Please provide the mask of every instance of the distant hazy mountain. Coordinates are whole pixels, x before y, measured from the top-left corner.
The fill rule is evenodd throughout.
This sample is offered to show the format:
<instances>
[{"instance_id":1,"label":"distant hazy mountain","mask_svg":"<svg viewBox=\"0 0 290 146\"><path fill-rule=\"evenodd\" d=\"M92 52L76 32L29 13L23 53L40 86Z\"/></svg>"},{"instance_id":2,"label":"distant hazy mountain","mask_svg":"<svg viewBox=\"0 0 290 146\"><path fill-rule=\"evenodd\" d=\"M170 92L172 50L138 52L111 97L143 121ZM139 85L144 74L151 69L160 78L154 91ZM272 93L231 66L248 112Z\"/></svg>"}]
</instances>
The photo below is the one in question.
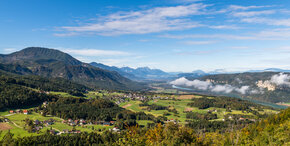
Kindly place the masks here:
<instances>
[{"instance_id":1,"label":"distant hazy mountain","mask_svg":"<svg viewBox=\"0 0 290 146\"><path fill-rule=\"evenodd\" d=\"M187 77L185 78L195 79L203 76L208 75L208 74L201 70L196 70L190 73L181 73L177 74L176 78Z\"/></svg>"},{"instance_id":2,"label":"distant hazy mountain","mask_svg":"<svg viewBox=\"0 0 290 146\"><path fill-rule=\"evenodd\" d=\"M203 75L207 73L201 70L196 70L191 73L195 73L201 75Z\"/></svg>"},{"instance_id":3,"label":"distant hazy mountain","mask_svg":"<svg viewBox=\"0 0 290 146\"><path fill-rule=\"evenodd\" d=\"M52 78L59 77L71 80L91 87L110 89L140 89L140 85L122 76L118 73L94 67L88 64L82 62L74 58L68 54L62 52L57 50L45 48L35 47L30 47L11 54L5 55L0 55L0 69L5 71L14 73L19 74L29 74Z\"/></svg>"},{"instance_id":4,"label":"distant hazy mountain","mask_svg":"<svg viewBox=\"0 0 290 146\"><path fill-rule=\"evenodd\" d=\"M140 67L135 69L133 68L127 67L123 67L119 68L114 66L108 66L100 63L92 62L90 64L96 67L103 68L101 69L106 69L111 71L115 71L119 73L124 76L133 80L137 80L152 79L162 79L167 78L171 76L171 74L165 72L159 69L151 69L148 67Z\"/></svg>"},{"instance_id":5,"label":"distant hazy mountain","mask_svg":"<svg viewBox=\"0 0 290 146\"><path fill-rule=\"evenodd\" d=\"M128 73L117 67L113 66L108 66L101 63L100 63L93 62L89 64L95 67L96 67L110 71L114 71L117 72L123 76L132 80L141 80L146 78L144 78L136 77L134 74Z\"/></svg>"},{"instance_id":6,"label":"distant hazy mountain","mask_svg":"<svg viewBox=\"0 0 290 146\"><path fill-rule=\"evenodd\" d=\"M245 72L290 72L290 70L286 70L277 68L266 68L268 69L260 70L250 70Z\"/></svg>"}]
</instances>

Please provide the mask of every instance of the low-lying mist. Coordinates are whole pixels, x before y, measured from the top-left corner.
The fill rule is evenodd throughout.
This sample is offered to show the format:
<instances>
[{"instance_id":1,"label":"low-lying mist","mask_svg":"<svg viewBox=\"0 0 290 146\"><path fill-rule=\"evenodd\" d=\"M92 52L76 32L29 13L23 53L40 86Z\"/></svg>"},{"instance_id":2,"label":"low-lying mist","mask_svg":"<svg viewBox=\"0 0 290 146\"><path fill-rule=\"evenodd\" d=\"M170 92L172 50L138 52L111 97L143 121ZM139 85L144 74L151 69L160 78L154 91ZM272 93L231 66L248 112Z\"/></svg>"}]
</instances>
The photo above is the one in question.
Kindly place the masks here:
<instances>
[{"instance_id":1,"label":"low-lying mist","mask_svg":"<svg viewBox=\"0 0 290 146\"><path fill-rule=\"evenodd\" d=\"M219 93L230 93L234 92L242 94L263 94L265 89L266 91L267 89L268 88L258 87L255 83L254 87L253 85L246 85L236 86L228 84L218 84L207 81L197 80L199 79L192 80L192 81L185 78L186 77L182 77L180 78L175 80L169 83L173 85L180 86L192 87L195 89L206 91L214 92ZM276 86L285 85L289 87L290 87L290 77L288 74L280 73L272 76L270 80L264 80L264 83L268 83L270 85ZM239 83L243 83L243 81L238 78L236 79L239 80Z\"/></svg>"}]
</instances>

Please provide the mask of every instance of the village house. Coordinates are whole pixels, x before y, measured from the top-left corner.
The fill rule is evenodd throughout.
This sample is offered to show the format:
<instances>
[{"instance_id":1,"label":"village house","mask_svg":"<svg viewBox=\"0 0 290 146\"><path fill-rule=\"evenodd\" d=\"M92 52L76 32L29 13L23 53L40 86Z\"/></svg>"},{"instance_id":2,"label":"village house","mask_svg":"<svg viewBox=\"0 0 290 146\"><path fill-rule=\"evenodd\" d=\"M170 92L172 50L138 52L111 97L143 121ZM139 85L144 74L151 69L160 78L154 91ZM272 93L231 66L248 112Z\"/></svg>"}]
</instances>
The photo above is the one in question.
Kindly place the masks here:
<instances>
[{"instance_id":1,"label":"village house","mask_svg":"<svg viewBox=\"0 0 290 146\"><path fill-rule=\"evenodd\" d=\"M172 123L177 124L177 121L173 119L172 119L165 121L165 123L174 122Z\"/></svg>"},{"instance_id":2,"label":"village house","mask_svg":"<svg viewBox=\"0 0 290 146\"><path fill-rule=\"evenodd\" d=\"M113 125L115 124L115 121L110 121L110 124Z\"/></svg>"},{"instance_id":3,"label":"village house","mask_svg":"<svg viewBox=\"0 0 290 146\"><path fill-rule=\"evenodd\" d=\"M48 104L48 102L46 101L44 102L43 103L43 107L45 107L46 108Z\"/></svg>"},{"instance_id":4,"label":"village house","mask_svg":"<svg viewBox=\"0 0 290 146\"><path fill-rule=\"evenodd\" d=\"M85 125L86 123L87 122L83 119L80 119L79 123L81 124L79 125Z\"/></svg>"},{"instance_id":5,"label":"village house","mask_svg":"<svg viewBox=\"0 0 290 146\"><path fill-rule=\"evenodd\" d=\"M104 122L103 125L106 126L110 126L111 125L110 122Z\"/></svg>"},{"instance_id":6,"label":"village house","mask_svg":"<svg viewBox=\"0 0 290 146\"><path fill-rule=\"evenodd\" d=\"M41 122L39 120L35 120L34 123L35 125L39 125Z\"/></svg>"},{"instance_id":7,"label":"village house","mask_svg":"<svg viewBox=\"0 0 290 146\"><path fill-rule=\"evenodd\" d=\"M16 113L21 113L21 111L22 110L18 109L17 108Z\"/></svg>"},{"instance_id":8,"label":"village house","mask_svg":"<svg viewBox=\"0 0 290 146\"><path fill-rule=\"evenodd\" d=\"M47 125L45 126L53 125L55 121L54 119L51 119L43 121L43 124Z\"/></svg>"},{"instance_id":9,"label":"village house","mask_svg":"<svg viewBox=\"0 0 290 146\"><path fill-rule=\"evenodd\" d=\"M50 134L55 135L58 133L54 130L50 130Z\"/></svg>"},{"instance_id":10,"label":"village house","mask_svg":"<svg viewBox=\"0 0 290 146\"><path fill-rule=\"evenodd\" d=\"M23 114L27 114L25 115L29 114L29 111L28 110L23 110Z\"/></svg>"},{"instance_id":11,"label":"village house","mask_svg":"<svg viewBox=\"0 0 290 146\"><path fill-rule=\"evenodd\" d=\"M113 132L120 132L120 129L117 127L112 128L114 129L109 129Z\"/></svg>"}]
</instances>

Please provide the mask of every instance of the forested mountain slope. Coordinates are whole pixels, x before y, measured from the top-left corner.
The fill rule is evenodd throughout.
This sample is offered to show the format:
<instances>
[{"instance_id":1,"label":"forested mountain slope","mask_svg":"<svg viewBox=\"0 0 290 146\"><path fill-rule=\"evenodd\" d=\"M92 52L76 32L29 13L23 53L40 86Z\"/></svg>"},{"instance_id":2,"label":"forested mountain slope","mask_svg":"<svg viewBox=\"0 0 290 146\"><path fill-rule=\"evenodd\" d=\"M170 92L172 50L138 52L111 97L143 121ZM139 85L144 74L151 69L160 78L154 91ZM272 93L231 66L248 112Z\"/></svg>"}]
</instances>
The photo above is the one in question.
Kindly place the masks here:
<instances>
[{"instance_id":1,"label":"forested mountain slope","mask_svg":"<svg viewBox=\"0 0 290 146\"><path fill-rule=\"evenodd\" d=\"M144 86L130 80L122 76L118 73L101 69L79 61L71 56L67 54L57 50L44 48L34 47L30 47L14 53L0 56L0 69L5 71L14 73L22 75L38 75L43 77L52 78L57 78L57 77L66 79L71 80L84 85L89 86L93 88L110 89L125 90L131 89L133 90L138 89L142 89Z\"/></svg>"}]
</instances>

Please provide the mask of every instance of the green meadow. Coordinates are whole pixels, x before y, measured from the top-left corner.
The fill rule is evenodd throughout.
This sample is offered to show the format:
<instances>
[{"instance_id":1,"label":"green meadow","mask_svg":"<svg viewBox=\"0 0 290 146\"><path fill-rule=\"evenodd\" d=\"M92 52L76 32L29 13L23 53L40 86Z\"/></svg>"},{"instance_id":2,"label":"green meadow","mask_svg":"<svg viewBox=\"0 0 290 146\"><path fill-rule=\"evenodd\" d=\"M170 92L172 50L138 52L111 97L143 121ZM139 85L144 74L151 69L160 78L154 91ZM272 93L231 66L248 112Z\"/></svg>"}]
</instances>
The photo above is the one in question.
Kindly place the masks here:
<instances>
[{"instance_id":1,"label":"green meadow","mask_svg":"<svg viewBox=\"0 0 290 146\"><path fill-rule=\"evenodd\" d=\"M199 109L196 107L191 107L187 105L188 103L192 102L191 99L166 99L168 100L162 99L157 99L153 100L150 100L148 103L149 105L154 104L169 107L169 109L176 109L178 113L169 112L168 110L152 110L148 111L146 106L138 106L143 102L139 101L134 101L132 100L128 102L121 103L120 106L129 110L136 112L144 112L147 114L151 114L155 116L156 117L166 115L164 116L168 118L166 119L174 119L179 121L184 124L187 119L186 116L186 112L190 112L207 113L209 109L210 110L216 110L216 112L212 112L217 114L218 119L214 119L218 121L224 119L224 115L230 114L249 115L255 116L254 114L246 112L244 112L240 110L232 110L231 112L227 112L225 108L218 108L212 107L205 109ZM262 111L257 111L261 114L268 113L266 114L276 113L277 111L269 109L265 109ZM201 97L197 96L193 98L199 98Z\"/></svg>"},{"instance_id":2,"label":"green meadow","mask_svg":"<svg viewBox=\"0 0 290 146\"><path fill-rule=\"evenodd\" d=\"M53 129L57 131L61 131L66 129L70 130L74 127L66 124L62 123L63 119L57 117L47 116L45 117L37 113L33 112L32 113L27 115L23 114L15 114L11 115L6 111L0 113L2 117L8 118L11 122L6 124L9 124L12 128L13 129L9 129L12 134L14 134L14 137L37 136L36 135L44 134L47 130ZM44 125L43 129L40 130L39 133L31 133L27 132L24 128L25 124L24 120L27 118L33 120L37 120L42 121L50 119L54 119L56 122L52 125L50 125L46 127ZM93 125L86 125L82 126L76 126L75 129L84 132L88 132L99 131L100 128L100 131L109 130L107 129L113 128L113 126ZM2 130L4 131L0 131L0 140L2 139L4 135L9 131L7 130ZM12 123L14 123L18 126L16 126ZM7 115L9 116L4 116Z\"/></svg>"}]
</instances>

